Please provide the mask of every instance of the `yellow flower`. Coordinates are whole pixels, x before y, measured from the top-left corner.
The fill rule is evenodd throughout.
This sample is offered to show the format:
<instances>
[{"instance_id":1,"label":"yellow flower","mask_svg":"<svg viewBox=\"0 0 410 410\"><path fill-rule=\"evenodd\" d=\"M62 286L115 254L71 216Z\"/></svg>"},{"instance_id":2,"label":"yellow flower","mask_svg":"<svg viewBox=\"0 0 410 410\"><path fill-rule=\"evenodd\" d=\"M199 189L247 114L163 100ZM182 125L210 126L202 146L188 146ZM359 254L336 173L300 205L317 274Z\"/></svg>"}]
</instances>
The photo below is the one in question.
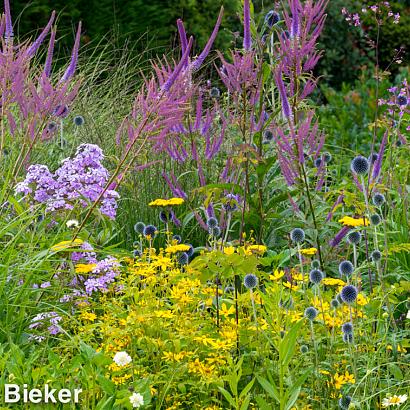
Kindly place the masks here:
<instances>
[{"instance_id":1,"label":"yellow flower","mask_svg":"<svg viewBox=\"0 0 410 410\"><path fill-rule=\"evenodd\" d=\"M77 273L86 274L91 272L97 265L95 264L77 264L75 267L75 272Z\"/></svg>"},{"instance_id":2,"label":"yellow flower","mask_svg":"<svg viewBox=\"0 0 410 410\"><path fill-rule=\"evenodd\" d=\"M234 254L235 252L235 248L232 246L228 247L224 247L224 254L229 255L227 256Z\"/></svg>"},{"instance_id":3,"label":"yellow flower","mask_svg":"<svg viewBox=\"0 0 410 410\"><path fill-rule=\"evenodd\" d=\"M359 293L357 297L357 303L359 306L363 306L367 305L369 301L368 302L368 298L366 298L363 294Z\"/></svg>"},{"instance_id":4,"label":"yellow flower","mask_svg":"<svg viewBox=\"0 0 410 410\"><path fill-rule=\"evenodd\" d=\"M317 249L313 247L314 248L301 249L301 251L300 251L302 255L309 255L307 256L315 255L317 253Z\"/></svg>"},{"instance_id":5,"label":"yellow flower","mask_svg":"<svg viewBox=\"0 0 410 410\"><path fill-rule=\"evenodd\" d=\"M280 271L277 269L276 268L272 275L269 275L269 279L272 280L278 280L284 276L285 272L282 270Z\"/></svg>"},{"instance_id":6,"label":"yellow flower","mask_svg":"<svg viewBox=\"0 0 410 410\"><path fill-rule=\"evenodd\" d=\"M222 303L222 305L220 311L219 310L220 315L225 316L229 316L231 314L235 313L235 307L231 305L228 309L225 303Z\"/></svg>"},{"instance_id":7,"label":"yellow flower","mask_svg":"<svg viewBox=\"0 0 410 410\"><path fill-rule=\"evenodd\" d=\"M348 373L350 372L346 371L345 374L340 374L340 376L337 372L334 376L334 384L336 389L339 390L343 387L343 385L348 383L350 384L354 384L355 382L355 380L354 375Z\"/></svg>"},{"instance_id":8,"label":"yellow flower","mask_svg":"<svg viewBox=\"0 0 410 410\"><path fill-rule=\"evenodd\" d=\"M184 203L184 199L182 198L173 198L169 199L157 199L149 203L149 206L156 207L157 207L178 206L183 204Z\"/></svg>"},{"instance_id":9,"label":"yellow flower","mask_svg":"<svg viewBox=\"0 0 410 410\"><path fill-rule=\"evenodd\" d=\"M178 245L168 246L165 250L166 253L174 254L180 252L185 252L190 250L190 246L183 244L176 244Z\"/></svg>"},{"instance_id":10,"label":"yellow flower","mask_svg":"<svg viewBox=\"0 0 410 410\"><path fill-rule=\"evenodd\" d=\"M82 243L83 245L83 240L77 238L73 241L71 240L67 241L63 241L58 243L54 245L50 248L52 251L56 252L81 245Z\"/></svg>"},{"instance_id":11,"label":"yellow flower","mask_svg":"<svg viewBox=\"0 0 410 410\"><path fill-rule=\"evenodd\" d=\"M405 394L406 395L401 395L397 396L397 395L385 397L382 401L382 407L399 406L405 402L407 400L408 396Z\"/></svg>"},{"instance_id":12,"label":"yellow flower","mask_svg":"<svg viewBox=\"0 0 410 410\"><path fill-rule=\"evenodd\" d=\"M283 282L283 286L284 286L292 290L296 291L300 289L300 287L296 285L294 285L290 282Z\"/></svg>"},{"instance_id":13,"label":"yellow flower","mask_svg":"<svg viewBox=\"0 0 410 410\"><path fill-rule=\"evenodd\" d=\"M407 353L407 350L403 347L399 345L397 345L397 352L402 353ZM387 350L392 351L393 351L393 349L392 345L387 345L386 348Z\"/></svg>"},{"instance_id":14,"label":"yellow flower","mask_svg":"<svg viewBox=\"0 0 410 410\"><path fill-rule=\"evenodd\" d=\"M246 255L257 254L263 255L267 250L267 247L264 245L250 245L244 249Z\"/></svg>"},{"instance_id":15,"label":"yellow flower","mask_svg":"<svg viewBox=\"0 0 410 410\"><path fill-rule=\"evenodd\" d=\"M354 218L347 216L345 216L338 221L338 222L343 224L345 226L355 227L368 226L369 224L369 220L366 218Z\"/></svg>"},{"instance_id":16,"label":"yellow flower","mask_svg":"<svg viewBox=\"0 0 410 410\"><path fill-rule=\"evenodd\" d=\"M323 279L322 282L324 285L333 286L345 286L346 284L343 280L335 278L331 278L329 277Z\"/></svg>"},{"instance_id":17,"label":"yellow flower","mask_svg":"<svg viewBox=\"0 0 410 410\"><path fill-rule=\"evenodd\" d=\"M82 312L80 316L81 319L86 320L93 322L97 317L96 314L95 314L91 312Z\"/></svg>"}]
</instances>

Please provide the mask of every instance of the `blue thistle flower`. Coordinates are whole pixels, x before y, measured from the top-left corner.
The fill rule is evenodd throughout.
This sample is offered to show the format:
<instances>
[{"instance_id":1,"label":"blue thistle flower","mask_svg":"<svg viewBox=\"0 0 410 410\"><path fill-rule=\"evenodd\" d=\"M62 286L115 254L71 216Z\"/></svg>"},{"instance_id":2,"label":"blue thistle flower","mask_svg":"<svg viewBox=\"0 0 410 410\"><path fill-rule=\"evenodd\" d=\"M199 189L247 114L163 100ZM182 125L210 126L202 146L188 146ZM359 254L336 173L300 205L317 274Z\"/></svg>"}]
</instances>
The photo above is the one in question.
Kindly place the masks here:
<instances>
[{"instance_id":1,"label":"blue thistle flower","mask_svg":"<svg viewBox=\"0 0 410 410\"><path fill-rule=\"evenodd\" d=\"M323 280L324 276L324 275L322 271L318 269L314 269L312 270L311 270L309 275L310 281L314 284L318 284Z\"/></svg>"},{"instance_id":2,"label":"blue thistle flower","mask_svg":"<svg viewBox=\"0 0 410 410\"><path fill-rule=\"evenodd\" d=\"M306 354L309 350L308 346L304 345L303 344L300 348L300 352L303 354Z\"/></svg>"},{"instance_id":3,"label":"blue thistle flower","mask_svg":"<svg viewBox=\"0 0 410 410\"><path fill-rule=\"evenodd\" d=\"M397 98L397 104L402 107L402 106L406 106L408 104L408 100L406 96L404 95L399 95Z\"/></svg>"},{"instance_id":4,"label":"blue thistle flower","mask_svg":"<svg viewBox=\"0 0 410 410\"><path fill-rule=\"evenodd\" d=\"M219 226L214 227L216 228L211 229L211 228L208 230L209 234L216 238L218 238L221 234L221 230Z\"/></svg>"},{"instance_id":5,"label":"blue thistle flower","mask_svg":"<svg viewBox=\"0 0 410 410\"><path fill-rule=\"evenodd\" d=\"M276 24L280 21L280 16L276 11L272 10L270 10L265 16L265 22L269 28Z\"/></svg>"},{"instance_id":6,"label":"blue thistle flower","mask_svg":"<svg viewBox=\"0 0 410 410\"><path fill-rule=\"evenodd\" d=\"M376 226L380 224L381 222L381 218L378 214L374 214L370 216L370 220L372 225Z\"/></svg>"},{"instance_id":7,"label":"blue thistle flower","mask_svg":"<svg viewBox=\"0 0 410 410\"><path fill-rule=\"evenodd\" d=\"M361 240L361 236L360 232L356 231L351 231L347 236L347 242L351 244L359 244Z\"/></svg>"},{"instance_id":8,"label":"blue thistle flower","mask_svg":"<svg viewBox=\"0 0 410 410\"><path fill-rule=\"evenodd\" d=\"M155 226L151 225L146 225L143 232L144 236L151 236L149 237L154 238L156 234L157 230L157 228Z\"/></svg>"},{"instance_id":9,"label":"blue thistle flower","mask_svg":"<svg viewBox=\"0 0 410 410\"><path fill-rule=\"evenodd\" d=\"M211 217L207 219L206 223L208 227L208 228L212 229L218 226L218 221L215 217Z\"/></svg>"},{"instance_id":10,"label":"blue thistle flower","mask_svg":"<svg viewBox=\"0 0 410 410\"><path fill-rule=\"evenodd\" d=\"M353 332L353 324L350 322L346 322L348 323L344 323L341 328L343 333L345 333L352 334Z\"/></svg>"},{"instance_id":11,"label":"blue thistle flower","mask_svg":"<svg viewBox=\"0 0 410 410\"><path fill-rule=\"evenodd\" d=\"M159 218L163 223L167 223L169 219L169 215L170 216L168 212L162 210L159 214Z\"/></svg>"},{"instance_id":12,"label":"blue thistle flower","mask_svg":"<svg viewBox=\"0 0 410 410\"><path fill-rule=\"evenodd\" d=\"M382 256L381 252L378 250L374 250L371 254L371 259L375 262L379 262L381 260Z\"/></svg>"},{"instance_id":13,"label":"blue thistle flower","mask_svg":"<svg viewBox=\"0 0 410 410\"><path fill-rule=\"evenodd\" d=\"M265 130L263 136L264 134L264 140L268 142L270 142L274 139L274 135L273 135L272 131L268 130Z\"/></svg>"},{"instance_id":14,"label":"blue thistle flower","mask_svg":"<svg viewBox=\"0 0 410 410\"><path fill-rule=\"evenodd\" d=\"M351 333L343 333L343 341L346 343L353 343L353 334Z\"/></svg>"},{"instance_id":15,"label":"blue thistle flower","mask_svg":"<svg viewBox=\"0 0 410 410\"><path fill-rule=\"evenodd\" d=\"M336 309L337 308L341 305L340 304L337 299L332 299L330 303L331 307Z\"/></svg>"},{"instance_id":16,"label":"blue thistle flower","mask_svg":"<svg viewBox=\"0 0 410 410\"><path fill-rule=\"evenodd\" d=\"M290 32L288 30L284 30L281 34L282 39L284 39L285 40L290 38Z\"/></svg>"},{"instance_id":17,"label":"blue thistle flower","mask_svg":"<svg viewBox=\"0 0 410 410\"><path fill-rule=\"evenodd\" d=\"M342 275L347 275L347 276L352 274L354 270L354 268L353 264L349 261L345 260L346 261L342 261L339 265L339 273Z\"/></svg>"},{"instance_id":18,"label":"blue thistle flower","mask_svg":"<svg viewBox=\"0 0 410 410\"><path fill-rule=\"evenodd\" d=\"M187 265L189 260L189 257L187 253L185 252L184 252L180 254L178 258L178 262L182 265Z\"/></svg>"},{"instance_id":19,"label":"blue thistle flower","mask_svg":"<svg viewBox=\"0 0 410 410\"><path fill-rule=\"evenodd\" d=\"M189 257L192 257L194 253L194 249L192 245L190 244L187 245L190 247L188 251L185 252L187 253Z\"/></svg>"},{"instance_id":20,"label":"blue thistle flower","mask_svg":"<svg viewBox=\"0 0 410 410\"><path fill-rule=\"evenodd\" d=\"M256 275L252 274L247 274L244 278L244 285L247 289L251 289L255 288L258 284L258 279Z\"/></svg>"},{"instance_id":21,"label":"blue thistle flower","mask_svg":"<svg viewBox=\"0 0 410 410\"><path fill-rule=\"evenodd\" d=\"M316 259L314 259L313 261L312 259L311 266L312 268L317 269L320 267L320 261Z\"/></svg>"},{"instance_id":22,"label":"blue thistle flower","mask_svg":"<svg viewBox=\"0 0 410 410\"><path fill-rule=\"evenodd\" d=\"M330 163L332 160L332 156L329 152L325 152L323 155L323 158L326 164Z\"/></svg>"},{"instance_id":23,"label":"blue thistle flower","mask_svg":"<svg viewBox=\"0 0 410 410\"><path fill-rule=\"evenodd\" d=\"M378 157L378 153L374 153L370 155L368 161L372 164L373 164L377 161Z\"/></svg>"},{"instance_id":24,"label":"blue thistle flower","mask_svg":"<svg viewBox=\"0 0 410 410\"><path fill-rule=\"evenodd\" d=\"M321 158L317 158L314 162L316 168L320 168L322 164L322 160Z\"/></svg>"},{"instance_id":25,"label":"blue thistle flower","mask_svg":"<svg viewBox=\"0 0 410 410\"><path fill-rule=\"evenodd\" d=\"M373 195L372 201L374 205L378 207L382 206L385 202L385 198L383 194L379 193L377 193Z\"/></svg>"},{"instance_id":26,"label":"blue thistle flower","mask_svg":"<svg viewBox=\"0 0 410 410\"><path fill-rule=\"evenodd\" d=\"M356 287L352 285L346 285L341 291L341 299L342 299L344 303L351 304L355 301L358 295L358 291Z\"/></svg>"},{"instance_id":27,"label":"blue thistle flower","mask_svg":"<svg viewBox=\"0 0 410 410\"><path fill-rule=\"evenodd\" d=\"M69 109L67 105L57 105L53 112L54 115L58 117L63 118L67 117L69 113Z\"/></svg>"},{"instance_id":28,"label":"blue thistle flower","mask_svg":"<svg viewBox=\"0 0 410 410\"><path fill-rule=\"evenodd\" d=\"M218 99L219 99L221 94L219 88L215 87L212 87L210 91L210 94L211 98Z\"/></svg>"},{"instance_id":29,"label":"blue thistle flower","mask_svg":"<svg viewBox=\"0 0 410 410\"><path fill-rule=\"evenodd\" d=\"M52 121L47 125L47 130L50 132L54 132L57 130L57 126L58 127L56 122Z\"/></svg>"},{"instance_id":30,"label":"blue thistle flower","mask_svg":"<svg viewBox=\"0 0 410 410\"><path fill-rule=\"evenodd\" d=\"M81 115L78 115L74 117L73 121L74 125L79 126L85 125L84 124L85 120L84 119Z\"/></svg>"},{"instance_id":31,"label":"blue thistle flower","mask_svg":"<svg viewBox=\"0 0 410 410\"><path fill-rule=\"evenodd\" d=\"M305 232L300 228L296 228L292 230L290 234L291 240L296 243L300 243L304 241L305 237Z\"/></svg>"},{"instance_id":32,"label":"blue thistle flower","mask_svg":"<svg viewBox=\"0 0 410 410\"><path fill-rule=\"evenodd\" d=\"M317 317L318 313L317 309L313 307L309 307L305 309L304 314L304 315L308 320L313 321Z\"/></svg>"},{"instance_id":33,"label":"blue thistle flower","mask_svg":"<svg viewBox=\"0 0 410 410\"><path fill-rule=\"evenodd\" d=\"M223 208L228 212L235 212L238 208L239 201L239 197L237 195L231 194L227 194L224 199Z\"/></svg>"},{"instance_id":34,"label":"blue thistle flower","mask_svg":"<svg viewBox=\"0 0 410 410\"><path fill-rule=\"evenodd\" d=\"M367 159L365 157L361 156L357 156L352 160L351 165L351 170L356 174L360 175L364 175L368 172L369 168L369 163Z\"/></svg>"},{"instance_id":35,"label":"blue thistle flower","mask_svg":"<svg viewBox=\"0 0 410 410\"><path fill-rule=\"evenodd\" d=\"M136 259L136 257L140 257L141 256L141 252L139 250L135 250L133 251L133 255Z\"/></svg>"},{"instance_id":36,"label":"blue thistle flower","mask_svg":"<svg viewBox=\"0 0 410 410\"><path fill-rule=\"evenodd\" d=\"M144 233L145 225L143 222L137 222L134 226L134 228L135 232L139 234L143 234Z\"/></svg>"},{"instance_id":37,"label":"blue thistle flower","mask_svg":"<svg viewBox=\"0 0 410 410\"><path fill-rule=\"evenodd\" d=\"M351 403L352 399L350 396L346 395L341 397L338 402L339 406L342 410L348 410Z\"/></svg>"},{"instance_id":38,"label":"blue thistle flower","mask_svg":"<svg viewBox=\"0 0 410 410\"><path fill-rule=\"evenodd\" d=\"M403 144L403 143L399 138L396 142L396 147L398 147L398 148L402 146Z\"/></svg>"},{"instance_id":39,"label":"blue thistle flower","mask_svg":"<svg viewBox=\"0 0 410 410\"><path fill-rule=\"evenodd\" d=\"M182 237L180 235L174 234L176 235L173 235L172 239L178 243L179 245L182 241Z\"/></svg>"}]
</instances>

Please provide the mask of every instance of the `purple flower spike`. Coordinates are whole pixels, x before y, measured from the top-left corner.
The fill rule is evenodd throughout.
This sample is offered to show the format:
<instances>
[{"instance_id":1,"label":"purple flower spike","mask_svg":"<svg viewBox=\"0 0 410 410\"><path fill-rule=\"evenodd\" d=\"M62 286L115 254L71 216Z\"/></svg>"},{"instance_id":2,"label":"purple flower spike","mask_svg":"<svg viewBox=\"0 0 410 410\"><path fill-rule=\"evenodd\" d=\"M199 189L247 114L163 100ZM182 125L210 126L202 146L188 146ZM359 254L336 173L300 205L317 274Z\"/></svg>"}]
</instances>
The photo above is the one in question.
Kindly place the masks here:
<instances>
[{"instance_id":1,"label":"purple flower spike","mask_svg":"<svg viewBox=\"0 0 410 410\"><path fill-rule=\"evenodd\" d=\"M179 63L175 68L173 72L167 80L162 86L161 89L168 92L178 77L181 71L186 64L188 60L189 55L192 45L193 40L192 35L189 40L188 46L183 54Z\"/></svg>"},{"instance_id":2,"label":"purple flower spike","mask_svg":"<svg viewBox=\"0 0 410 410\"><path fill-rule=\"evenodd\" d=\"M251 21L250 16L250 4L249 0L244 0L244 37L243 46L246 51L250 51L252 45L251 38L250 25Z\"/></svg>"},{"instance_id":3,"label":"purple flower spike","mask_svg":"<svg viewBox=\"0 0 410 410\"><path fill-rule=\"evenodd\" d=\"M201 53L198 57L192 64L192 68L194 71L199 69L208 55L212 47L218 33L222 20L224 10L223 7L221 7L219 15L213 31L205 47Z\"/></svg>"},{"instance_id":4,"label":"purple flower spike","mask_svg":"<svg viewBox=\"0 0 410 410\"><path fill-rule=\"evenodd\" d=\"M282 76L282 68L280 67L276 72L275 81L276 79L276 84L279 90L282 106L283 113L286 118L289 118L291 114L290 111L290 107L285 87Z\"/></svg>"},{"instance_id":5,"label":"purple flower spike","mask_svg":"<svg viewBox=\"0 0 410 410\"><path fill-rule=\"evenodd\" d=\"M5 20L5 39L7 40L12 39L14 35L11 17L9 0L4 0Z\"/></svg>"},{"instance_id":6,"label":"purple flower spike","mask_svg":"<svg viewBox=\"0 0 410 410\"><path fill-rule=\"evenodd\" d=\"M51 73L51 69L53 57L55 39L56 35L56 31L54 28L51 32L48 50L45 64L44 69L44 76L49 77Z\"/></svg>"},{"instance_id":7,"label":"purple flower spike","mask_svg":"<svg viewBox=\"0 0 410 410\"><path fill-rule=\"evenodd\" d=\"M383 137L377 159L376 160L374 164L373 171L372 175L373 181L377 181L379 177L380 174L383 157L388 135L388 131L386 131Z\"/></svg>"},{"instance_id":8,"label":"purple flower spike","mask_svg":"<svg viewBox=\"0 0 410 410\"><path fill-rule=\"evenodd\" d=\"M70 63L61 80L62 82L66 82L67 81L74 75L78 60L78 54L80 42L81 32L81 21L78 26L78 29L76 35L75 43L73 49Z\"/></svg>"},{"instance_id":9,"label":"purple flower spike","mask_svg":"<svg viewBox=\"0 0 410 410\"><path fill-rule=\"evenodd\" d=\"M47 35L51 28L55 18L55 11L53 11L49 20L49 21L44 29L39 36L32 45L28 48L27 53L29 57L31 57L35 54Z\"/></svg>"},{"instance_id":10,"label":"purple flower spike","mask_svg":"<svg viewBox=\"0 0 410 410\"><path fill-rule=\"evenodd\" d=\"M293 0L291 5L292 15L292 20L291 33L290 33L292 38L300 36L299 35L299 19L298 4L298 0Z\"/></svg>"},{"instance_id":11,"label":"purple flower spike","mask_svg":"<svg viewBox=\"0 0 410 410\"><path fill-rule=\"evenodd\" d=\"M338 246L343 239L348 233L351 229L351 227L347 226L345 226L340 229L340 230L335 236L329 243L330 247L334 247Z\"/></svg>"},{"instance_id":12,"label":"purple flower spike","mask_svg":"<svg viewBox=\"0 0 410 410\"><path fill-rule=\"evenodd\" d=\"M184 54L186 50L187 46L187 37L184 25L182 20L180 19L177 20L177 25L180 39L181 47L182 54Z\"/></svg>"}]
</instances>

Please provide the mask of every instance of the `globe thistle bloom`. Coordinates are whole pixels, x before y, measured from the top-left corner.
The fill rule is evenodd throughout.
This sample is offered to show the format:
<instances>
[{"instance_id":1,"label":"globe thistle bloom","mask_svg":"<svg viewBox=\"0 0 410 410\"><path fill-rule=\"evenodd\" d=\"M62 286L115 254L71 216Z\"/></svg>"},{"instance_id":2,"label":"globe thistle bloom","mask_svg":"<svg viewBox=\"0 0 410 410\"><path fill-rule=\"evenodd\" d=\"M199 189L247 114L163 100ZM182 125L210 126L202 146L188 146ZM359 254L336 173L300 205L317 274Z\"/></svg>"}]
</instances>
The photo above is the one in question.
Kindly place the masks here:
<instances>
[{"instance_id":1,"label":"globe thistle bloom","mask_svg":"<svg viewBox=\"0 0 410 410\"><path fill-rule=\"evenodd\" d=\"M378 250L374 250L371 254L371 259L375 262L379 262L381 260L382 256L381 252Z\"/></svg>"},{"instance_id":2,"label":"globe thistle bloom","mask_svg":"<svg viewBox=\"0 0 410 410\"><path fill-rule=\"evenodd\" d=\"M80 115L78 115L74 117L73 121L74 125L78 126L82 126L83 125L85 121L83 117Z\"/></svg>"},{"instance_id":3,"label":"globe thistle bloom","mask_svg":"<svg viewBox=\"0 0 410 410\"><path fill-rule=\"evenodd\" d=\"M316 168L320 168L322 164L322 160L321 158L317 158L314 163Z\"/></svg>"},{"instance_id":4,"label":"globe thistle bloom","mask_svg":"<svg viewBox=\"0 0 410 410\"><path fill-rule=\"evenodd\" d=\"M309 307L305 309L304 314L304 315L308 320L313 321L317 317L318 313L317 309L313 307Z\"/></svg>"},{"instance_id":5,"label":"globe thistle bloom","mask_svg":"<svg viewBox=\"0 0 410 410\"><path fill-rule=\"evenodd\" d=\"M227 194L224 199L223 204L225 211L230 212L235 212L238 208L239 202L239 198L237 195L231 194Z\"/></svg>"},{"instance_id":6,"label":"globe thistle bloom","mask_svg":"<svg viewBox=\"0 0 410 410\"><path fill-rule=\"evenodd\" d=\"M172 239L178 243L179 245L182 241L182 237L181 236L176 234L177 235L173 235Z\"/></svg>"},{"instance_id":7,"label":"globe thistle bloom","mask_svg":"<svg viewBox=\"0 0 410 410\"><path fill-rule=\"evenodd\" d=\"M326 164L330 163L332 160L332 156L329 152L325 152L323 155L323 158Z\"/></svg>"},{"instance_id":8,"label":"globe thistle bloom","mask_svg":"<svg viewBox=\"0 0 410 410\"><path fill-rule=\"evenodd\" d=\"M353 342L353 333L343 333L343 337L342 337L344 342L349 344Z\"/></svg>"},{"instance_id":9,"label":"globe thistle bloom","mask_svg":"<svg viewBox=\"0 0 410 410\"><path fill-rule=\"evenodd\" d=\"M221 234L221 230L219 226L214 227L216 228L209 228L208 233L209 231L209 234L216 238L218 238Z\"/></svg>"},{"instance_id":10,"label":"globe thistle bloom","mask_svg":"<svg viewBox=\"0 0 410 410\"><path fill-rule=\"evenodd\" d=\"M361 239L361 235L360 232L356 231L351 231L347 236L347 241L348 243L356 245L360 243Z\"/></svg>"},{"instance_id":11,"label":"globe thistle bloom","mask_svg":"<svg viewBox=\"0 0 410 410\"><path fill-rule=\"evenodd\" d=\"M273 135L272 131L268 130L265 130L263 136L264 136L264 140L268 142L270 142L274 139L274 135Z\"/></svg>"},{"instance_id":12,"label":"globe thistle bloom","mask_svg":"<svg viewBox=\"0 0 410 410\"><path fill-rule=\"evenodd\" d=\"M167 223L169 220L169 216L170 216L168 212L162 210L161 212L160 210L159 217L160 221L164 222L162 223Z\"/></svg>"},{"instance_id":13,"label":"globe thistle bloom","mask_svg":"<svg viewBox=\"0 0 410 410\"><path fill-rule=\"evenodd\" d=\"M355 174L360 175L364 175L368 172L369 168L369 163L367 159L365 157L361 156L357 156L352 160L351 165L351 169Z\"/></svg>"},{"instance_id":14,"label":"globe thistle bloom","mask_svg":"<svg viewBox=\"0 0 410 410\"><path fill-rule=\"evenodd\" d=\"M155 226L151 225L146 225L143 232L144 236L148 237L153 238L156 236L157 228Z\"/></svg>"},{"instance_id":15,"label":"globe thistle bloom","mask_svg":"<svg viewBox=\"0 0 410 410\"><path fill-rule=\"evenodd\" d=\"M189 257L187 253L185 252L184 252L180 254L178 258L178 262L182 265L187 265L189 260Z\"/></svg>"},{"instance_id":16,"label":"globe thistle bloom","mask_svg":"<svg viewBox=\"0 0 410 410\"><path fill-rule=\"evenodd\" d=\"M218 226L218 221L215 217L211 217L207 219L206 223L208 227L208 228L212 229Z\"/></svg>"},{"instance_id":17,"label":"globe thistle bloom","mask_svg":"<svg viewBox=\"0 0 410 410\"><path fill-rule=\"evenodd\" d=\"M347 276L352 274L354 270L354 268L353 264L349 261L345 260L346 261L342 261L339 265L339 271L340 275L345 275Z\"/></svg>"},{"instance_id":18,"label":"globe thistle bloom","mask_svg":"<svg viewBox=\"0 0 410 410\"><path fill-rule=\"evenodd\" d=\"M382 206L385 202L385 198L383 194L379 193L377 193L373 195L372 201L374 205L378 207Z\"/></svg>"},{"instance_id":19,"label":"globe thistle bloom","mask_svg":"<svg viewBox=\"0 0 410 410\"><path fill-rule=\"evenodd\" d=\"M309 350L308 346L304 345L303 344L300 348L300 352L303 354L306 354Z\"/></svg>"},{"instance_id":20,"label":"globe thistle bloom","mask_svg":"<svg viewBox=\"0 0 410 410\"><path fill-rule=\"evenodd\" d=\"M139 257L141 256L141 252L139 250L135 249L133 252L134 259L135 258Z\"/></svg>"},{"instance_id":21,"label":"globe thistle bloom","mask_svg":"<svg viewBox=\"0 0 410 410\"><path fill-rule=\"evenodd\" d=\"M274 25L278 23L280 19L280 15L275 11L274 10L270 10L265 16L265 20L264 20L267 26L270 28Z\"/></svg>"},{"instance_id":22,"label":"globe thistle bloom","mask_svg":"<svg viewBox=\"0 0 410 410\"><path fill-rule=\"evenodd\" d=\"M56 105L58 106L54 109L53 114L58 117L62 118L66 118L67 117L69 113L69 109L67 105Z\"/></svg>"},{"instance_id":23,"label":"globe thistle bloom","mask_svg":"<svg viewBox=\"0 0 410 410\"><path fill-rule=\"evenodd\" d=\"M219 88L215 87L212 87L210 91L210 94L211 98L218 99L219 99L221 94Z\"/></svg>"},{"instance_id":24,"label":"globe thistle bloom","mask_svg":"<svg viewBox=\"0 0 410 410\"><path fill-rule=\"evenodd\" d=\"M332 299L330 303L331 307L336 309L337 308L341 305L340 304L337 299Z\"/></svg>"},{"instance_id":25,"label":"globe thistle bloom","mask_svg":"<svg viewBox=\"0 0 410 410\"><path fill-rule=\"evenodd\" d=\"M305 237L305 233L302 229L298 228L296 228L292 230L290 234L291 240L295 243L300 243L304 241Z\"/></svg>"},{"instance_id":26,"label":"globe thistle bloom","mask_svg":"<svg viewBox=\"0 0 410 410\"><path fill-rule=\"evenodd\" d=\"M137 222L134 226L134 228L135 232L139 234L143 234L144 233L145 225L143 222Z\"/></svg>"},{"instance_id":27,"label":"globe thistle bloom","mask_svg":"<svg viewBox=\"0 0 410 410\"><path fill-rule=\"evenodd\" d=\"M372 225L376 226L380 224L381 222L381 218L378 214L374 214L370 216L370 220Z\"/></svg>"},{"instance_id":28,"label":"globe thistle bloom","mask_svg":"<svg viewBox=\"0 0 410 410\"><path fill-rule=\"evenodd\" d=\"M351 304L355 301L358 295L358 291L356 287L352 285L348 285L343 287L340 294L341 296L341 298L344 303Z\"/></svg>"},{"instance_id":29,"label":"globe thistle bloom","mask_svg":"<svg viewBox=\"0 0 410 410\"><path fill-rule=\"evenodd\" d=\"M55 121L51 121L47 126L47 130L50 132L55 132L57 129L57 123Z\"/></svg>"},{"instance_id":30,"label":"globe thistle bloom","mask_svg":"<svg viewBox=\"0 0 410 410\"><path fill-rule=\"evenodd\" d=\"M321 270L317 269L314 269L310 271L309 275L310 281L314 284L318 284L323 280L324 276L323 272Z\"/></svg>"},{"instance_id":31,"label":"globe thistle bloom","mask_svg":"<svg viewBox=\"0 0 410 410\"><path fill-rule=\"evenodd\" d=\"M404 95L399 95L397 98L397 104L402 107L402 106L406 106L408 104L408 100L406 96Z\"/></svg>"},{"instance_id":32,"label":"globe thistle bloom","mask_svg":"<svg viewBox=\"0 0 410 410\"><path fill-rule=\"evenodd\" d=\"M317 269L320 267L320 261L316 259L314 259L313 261L312 259L311 266L312 268Z\"/></svg>"},{"instance_id":33,"label":"globe thistle bloom","mask_svg":"<svg viewBox=\"0 0 410 410\"><path fill-rule=\"evenodd\" d=\"M245 287L250 290L254 288L258 285L258 279L256 275L252 274L247 274L244 278L244 282L243 282Z\"/></svg>"},{"instance_id":34,"label":"globe thistle bloom","mask_svg":"<svg viewBox=\"0 0 410 410\"><path fill-rule=\"evenodd\" d=\"M377 161L378 157L378 154L376 153L374 153L370 155L368 161L372 164L373 164Z\"/></svg>"},{"instance_id":35,"label":"globe thistle bloom","mask_svg":"<svg viewBox=\"0 0 410 410\"><path fill-rule=\"evenodd\" d=\"M350 396L346 395L341 397L338 402L339 406L342 410L348 410L350 406L352 399Z\"/></svg>"},{"instance_id":36,"label":"globe thistle bloom","mask_svg":"<svg viewBox=\"0 0 410 410\"><path fill-rule=\"evenodd\" d=\"M192 257L194 253L194 247L190 244L188 244L189 248L186 252L190 258L191 257Z\"/></svg>"},{"instance_id":37,"label":"globe thistle bloom","mask_svg":"<svg viewBox=\"0 0 410 410\"><path fill-rule=\"evenodd\" d=\"M341 328L343 333L345 333L352 334L353 332L353 324L350 322L346 322L348 323L344 323Z\"/></svg>"}]
</instances>

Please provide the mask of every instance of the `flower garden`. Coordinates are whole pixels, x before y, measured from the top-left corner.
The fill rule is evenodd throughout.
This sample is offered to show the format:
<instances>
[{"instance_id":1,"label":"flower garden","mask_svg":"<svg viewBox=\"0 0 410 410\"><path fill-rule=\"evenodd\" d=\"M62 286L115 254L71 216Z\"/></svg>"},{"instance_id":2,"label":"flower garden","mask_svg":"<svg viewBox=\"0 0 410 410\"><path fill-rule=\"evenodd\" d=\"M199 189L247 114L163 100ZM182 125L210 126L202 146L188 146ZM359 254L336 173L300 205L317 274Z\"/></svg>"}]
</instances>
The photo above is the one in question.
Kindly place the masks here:
<instances>
[{"instance_id":1,"label":"flower garden","mask_svg":"<svg viewBox=\"0 0 410 410\"><path fill-rule=\"evenodd\" d=\"M70 60L55 70L55 48L58 41L54 12L37 38L21 41L15 34L9 0L5 0L0 23L0 105L1 109L0 260L0 349L1 409L20 408L263 410L288 410L409 408L410 309L409 164L410 99L409 70L403 67L395 77L375 59L371 82L366 84L367 108L354 90L343 96L342 104L317 102L321 76L315 69L321 57L320 36L326 22L326 0L288 0L258 12L252 2L245 0L240 11L240 42L227 53L215 50L214 43L225 22L222 8L204 49L197 51L182 19L175 22L180 45L167 56L149 62L149 67L127 89L121 75L121 59L114 70L82 62L80 45L82 26L78 25ZM384 38L371 39L365 28L370 20L375 27L400 24L400 16L387 1L340 11L351 30L361 30L376 54ZM79 403L54 404L6 403L2 387L10 383L31 388L81 389ZM368 110L361 138L338 139L346 109ZM400 64L400 50L390 64Z\"/></svg>"}]
</instances>

